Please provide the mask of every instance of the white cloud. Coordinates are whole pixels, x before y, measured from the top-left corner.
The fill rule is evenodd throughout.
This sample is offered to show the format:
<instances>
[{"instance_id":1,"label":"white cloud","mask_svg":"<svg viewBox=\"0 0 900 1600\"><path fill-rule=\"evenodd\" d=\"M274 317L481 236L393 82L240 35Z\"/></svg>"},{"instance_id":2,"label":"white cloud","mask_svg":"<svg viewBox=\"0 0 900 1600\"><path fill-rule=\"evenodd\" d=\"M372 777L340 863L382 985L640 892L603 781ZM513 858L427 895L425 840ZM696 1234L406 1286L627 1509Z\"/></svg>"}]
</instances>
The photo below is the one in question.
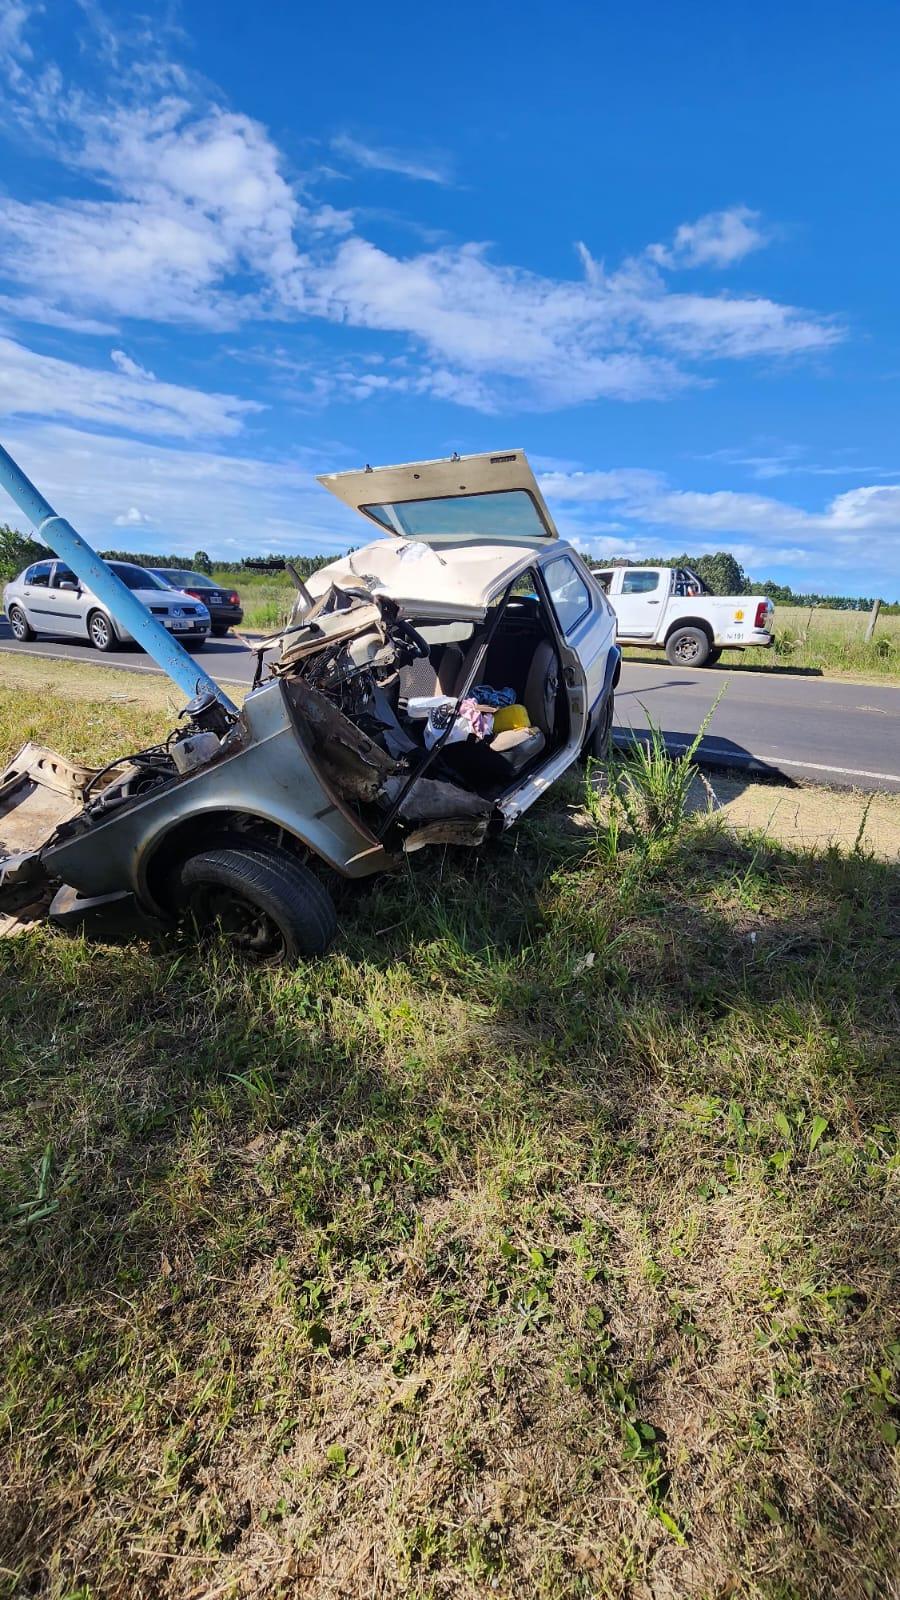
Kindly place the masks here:
<instances>
[{"instance_id":1,"label":"white cloud","mask_svg":"<svg viewBox=\"0 0 900 1600\"><path fill-rule=\"evenodd\" d=\"M273 550L301 552L342 551L367 539L360 519L315 483L315 473L344 465L331 454L321 459L271 460L251 455L149 443L42 422L4 429L4 440L13 455L62 516L95 545L192 552L201 546L221 555L264 554ZM22 518L0 489L0 518L22 526ZM136 508L143 521L137 525L131 515Z\"/></svg>"},{"instance_id":2,"label":"white cloud","mask_svg":"<svg viewBox=\"0 0 900 1600\"><path fill-rule=\"evenodd\" d=\"M330 145L336 153L368 171L380 171L405 177L414 180L446 185L453 181L450 166L446 159L433 156L408 155L398 151L372 146L345 134L333 138Z\"/></svg>"},{"instance_id":3,"label":"white cloud","mask_svg":"<svg viewBox=\"0 0 900 1600\"><path fill-rule=\"evenodd\" d=\"M834 321L760 296L674 292L663 268L678 265L730 265L765 241L757 214L739 206L681 225L670 246L654 246L609 272L582 246L580 276L554 279L495 259L486 243L444 244L401 258L357 233L350 213L310 202L307 191L287 177L284 158L261 123L209 101L209 91L163 60L142 57L139 68L118 64L121 102L100 102L58 83L55 94L13 94L20 116L75 173L107 193L31 203L0 196L0 269L26 286L34 311L43 303L59 315L92 320L138 318L223 330L260 317L295 323L317 318L404 339L420 365L416 390L487 412L514 404L542 409L596 400L664 398L705 379L701 367L709 360L769 359L826 350L843 336ZM380 150L344 135L337 145L358 163L433 181L447 176L439 163Z\"/></svg>"},{"instance_id":4,"label":"white cloud","mask_svg":"<svg viewBox=\"0 0 900 1600\"><path fill-rule=\"evenodd\" d=\"M131 505L126 512L116 516L113 523L118 527L137 527L152 523L153 519L145 514L137 507Z\"/></svg>"},{"instance_id":5,"label":"white cloud","mask_svg":"<svg viewBox=\"0 0 900 1600\"><path fill-rule=\"evenodd\" d=\"M5 313L9 319L60 328L74 333L105 335L115 333L115 328L112 323L67 311L35 296L18 293L14 295L0 294L0 313Z\"/></svg>"},{"instance_id":6,"label":"white cloud","mask_svg":"<svg viewBox=\"0 0 900 1600\"><path fill-rule=\"evenodd\" d=\"M113 349L110 353L110 359L117 370L128 376L155 382L155 374L146 369L129 357L125 351L118 349Z\"/></svg>"},{"instance_id":7,"label":"white cloud","mask_svg":"<svg viewBox=\"0 0 900 1600\"><path fill-rule=\"evenodd\" d=\"M662 474L629 469L607 471L548 472L541 476L540 483L562 530L584 548L608 554L677 554L688 542L696 553L725 546L761 577L767 564L807 564L842 573L848 588L862 592L900 586L900 484L865 485L834 497L822 510L811 511L768 496L724 490L705 492L674 488ZM610 501L627 538L613 541L603 535ZM630 525L646 531L632 532Z\"/></svg>"},{"instance_id":8,"label":"white cloud","mask_svg":"<svg viewBox=\"0 0 900 1600\"><path fill-rule=\"evenodd\" d=\"M735 206L721 211L708 213L692 223L683 223L677 228L671 246L655 245L649 247L648 254L659 265L672 268L710 266L724 269L768 243L769 235L762 225L760 213L745 206Z\"/></svg>"},{"instance_id":9,"label":"white cloud","mask_svg":"<svg viewBox=\"0 0 900 1600\"><path fill-rule=\"evenodd\" d=\"M8 415L68 418L149 434L188 438L233 435L240 430L245 416L264 409L257 403L226 394L210 393L158 381L128 360L115 371L87 367L36 352L9 338L0 337L0 386L4 395L4 409Z\"/></svg>"}]
</instances>

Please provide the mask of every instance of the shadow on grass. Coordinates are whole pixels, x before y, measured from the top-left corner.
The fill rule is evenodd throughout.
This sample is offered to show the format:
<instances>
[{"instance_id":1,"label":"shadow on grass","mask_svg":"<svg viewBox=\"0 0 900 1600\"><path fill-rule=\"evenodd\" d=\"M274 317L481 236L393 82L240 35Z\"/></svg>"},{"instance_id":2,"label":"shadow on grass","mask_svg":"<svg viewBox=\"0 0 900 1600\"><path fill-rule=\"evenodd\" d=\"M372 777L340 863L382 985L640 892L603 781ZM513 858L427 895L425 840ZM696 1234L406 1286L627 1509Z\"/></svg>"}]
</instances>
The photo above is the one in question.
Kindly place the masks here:
<instances>
[{"instance_id":1,"label":"shadow on grass","mask_svg":"<svg viewBox=\"0 0 900 1600\"><path fill-rule=\"evenodd\" d=\"M180 1595L197 1588L198 1567L153 1565L160 1544L210 1560L241 1543L241 1474L261 1474L281 1429L307 1413L330 1373L351 1393L360 1367L389 1384L440 1350L441 1328L500 1342L515 1370L524 1314L538 1331L517 1383L539 1368L547 1381L581 1331L579 1302L554 1312L553 1263L602 1225L607 1242L578 1293L607 1319L625 1281L634 1309L617 1330L587 1410L611 1419L599 1444L577 1434L563 1444L531 1422L480 1440L482 1467L444 1465L435 1514L528 1437L544 1437L547 1483L564 1484L577 1462L650 1414L660 1423L651 1464L671 1476L664 1438L706 1362L682 1340L678 1272L701 1302L713 1255L699 1252L696 1285L668 1238L671 1196L748 1218L765 1194L769 1289L754 1282L736 1311L778 1344L778 1359L753 1365L754 1382L792 1384L805 1395L804 1431L748 1459L756 1501L716 1531L704 1526L703 1500L724 1506L703 1440L684 1442L671 1504L702 1545L717 1540L715 1568L779 1549L797 1579L860 1539L882 1487L856 1416L840 1435L844 1461L832 1462L834 1394L861 1383L856 1366L819 1390L813 1356L829 1351L827 1286L844 1280L863 1296L861 1349L874 1353L889 1326L888 1219L874 1150L895 1106L897 876L865 857L806 856L711 829L688 830L663 859L605 858L602 838L540 811L486 852L445 852L345 903L342 946L329 960L288 973L243 973L216 950L203 960L190 947L94 949L45 932L0 948L0 1026L3 1030L4 1348L10 1506L1 1546L28 1593L63 1593L52 1578ZM803 1462L862 1486L859 1516L838 1497L824 1544L811 1539L817 1515L801 1484ZM815 1115L843 1141L823 1187L806 1160ZM714 1346L735 1336L726 1312L735 1293L733 1260L709 1316ZM495 1216L490 1273L464 1234L486 1211ZM716 1401L753 1425L754 1409L740 1383ZM356 1427L341 1405L322 1425L329 1441ZM676 1299L647 1300L664 1258ZM421 1229L430 1226L434 1267L414 1266ZM818 1217L817 1252L786 1243ZM454 1238L425 1219L459 1204ZM416 1448L443 1459L449 1426ZM637 1491L636 1514L656 1516L653 1486ZM649 1316L662 1318L657 1352L641 1333ZM393 1594L420 1592L399 1567ZM386 1321L367 1321L366 1305L384 1300ZM517 1288L519 1235L530 1277Z\"/></svg>"}]
</instances>

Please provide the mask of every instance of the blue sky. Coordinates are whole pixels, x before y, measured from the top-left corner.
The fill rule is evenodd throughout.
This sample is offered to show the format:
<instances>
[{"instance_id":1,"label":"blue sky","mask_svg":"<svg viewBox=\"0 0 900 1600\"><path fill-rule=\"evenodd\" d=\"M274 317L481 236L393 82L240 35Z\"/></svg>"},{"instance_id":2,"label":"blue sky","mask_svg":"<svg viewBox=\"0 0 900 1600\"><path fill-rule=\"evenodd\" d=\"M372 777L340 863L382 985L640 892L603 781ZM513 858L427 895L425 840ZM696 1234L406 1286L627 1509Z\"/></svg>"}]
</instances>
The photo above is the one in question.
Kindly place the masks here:
<instances>
[{"instance_id":1,"label":"blue sky","mask_svg":"<svg viewBox=\"0 0 900 1600\"><path fill-rule=\"evenodd\" d=\"M0 436L59 509L102 546L237 554L343 548L361 538L361 524L315 484L315 472L479 449L526 447L563 532L599 555L732 549L752 573L826 591L894 596L900 591L900 481L897 176L900 22L894 5L519 5L307 7L186 0L153 16L95 0L0 0L0 64L6 79L0 189L0 365L5 413Z\"/></svg>"}]
</instances>

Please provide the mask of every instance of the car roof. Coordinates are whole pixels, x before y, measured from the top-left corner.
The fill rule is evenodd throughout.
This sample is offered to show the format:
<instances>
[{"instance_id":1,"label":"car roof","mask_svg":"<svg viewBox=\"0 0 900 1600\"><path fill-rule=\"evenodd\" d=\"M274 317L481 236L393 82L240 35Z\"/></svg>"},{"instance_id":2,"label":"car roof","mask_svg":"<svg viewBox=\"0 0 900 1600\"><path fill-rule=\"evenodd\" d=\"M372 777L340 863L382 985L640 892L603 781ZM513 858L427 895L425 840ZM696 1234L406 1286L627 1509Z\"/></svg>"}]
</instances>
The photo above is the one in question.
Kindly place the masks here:
<instances>
[{"instance_id":1,"label":"car roof","mask_svg":"<svg viewBox=\"0 0 900 1600\"><path fill-rule=\"evenodd\" d=\"M417 611L432 616L482 616L492 599L523 571L538 563L570 552L570 546L563 540L489 544L485 541L466 541L458 545L441 543L439 547L394 536L374 542L317 570L305 583L313 596L323 595L332 582L342 587L365 586L389 596L410 613Z\"/></svg>"}]
</instances>

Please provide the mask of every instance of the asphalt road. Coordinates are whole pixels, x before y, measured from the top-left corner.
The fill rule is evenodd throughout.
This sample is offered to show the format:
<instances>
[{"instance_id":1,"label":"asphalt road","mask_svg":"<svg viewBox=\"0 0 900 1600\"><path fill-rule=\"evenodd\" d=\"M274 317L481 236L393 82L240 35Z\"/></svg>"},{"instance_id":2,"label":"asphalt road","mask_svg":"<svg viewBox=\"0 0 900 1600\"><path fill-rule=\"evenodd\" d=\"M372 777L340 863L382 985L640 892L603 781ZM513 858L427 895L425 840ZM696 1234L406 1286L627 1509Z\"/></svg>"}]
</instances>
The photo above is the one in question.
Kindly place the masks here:
<instances>
[{"instance_id":1,"label":"asphalt road","mask_svg":"<svg viewBox=\"0 0 900 1600\"><path fill-rule=\"evenodd\" d=\"M900 687L812 677L800 673L736 670L723 666L695 671L673 668L664 662L625 662L616 699L617 743L628 739L628 728L647 729L647 712L663 730L671 747L689 744L721 688L725 689L699 753L706 763L829 785L900 792ZM40 639L24 645L12 641L5 619L0 618L0 649L111 666L141 673L158 670L136 649L100 654L89 643ZM208 641L196 660L224 686L251 682L256 658L240 639L232 636Z\"/></svg>"}]
</instances>

